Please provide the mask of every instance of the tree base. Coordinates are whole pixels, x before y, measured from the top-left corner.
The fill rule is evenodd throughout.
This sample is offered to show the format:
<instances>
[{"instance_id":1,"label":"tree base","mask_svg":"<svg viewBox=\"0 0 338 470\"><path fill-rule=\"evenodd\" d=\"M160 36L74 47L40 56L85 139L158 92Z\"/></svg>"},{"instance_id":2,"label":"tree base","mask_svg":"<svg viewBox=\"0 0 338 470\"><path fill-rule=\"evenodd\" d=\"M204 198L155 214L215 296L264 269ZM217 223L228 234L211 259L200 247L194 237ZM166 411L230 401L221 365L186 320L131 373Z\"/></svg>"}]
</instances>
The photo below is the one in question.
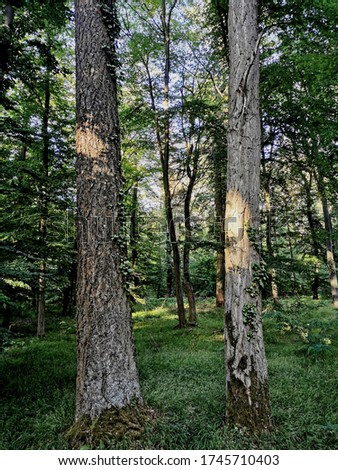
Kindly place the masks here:
<instances>
[{"instance_id":1,"label":"tree base","mask_svg":"<svg viewBox=\"0 0 338 470\"><path fill-rule=\"evenodd\" d=\"M112 408L103 412L99 417L92 420L88 417L83 417L72 425L72 426L66 433L66 437L72 449L79 449L87 446L93 449L98 448L103 442L107 442L125 437L133 439L138 439L144 434L144 426L146 422L153 418L155 412L140 406L128 406L121 409Z\"/></svg>"}]
</instances>

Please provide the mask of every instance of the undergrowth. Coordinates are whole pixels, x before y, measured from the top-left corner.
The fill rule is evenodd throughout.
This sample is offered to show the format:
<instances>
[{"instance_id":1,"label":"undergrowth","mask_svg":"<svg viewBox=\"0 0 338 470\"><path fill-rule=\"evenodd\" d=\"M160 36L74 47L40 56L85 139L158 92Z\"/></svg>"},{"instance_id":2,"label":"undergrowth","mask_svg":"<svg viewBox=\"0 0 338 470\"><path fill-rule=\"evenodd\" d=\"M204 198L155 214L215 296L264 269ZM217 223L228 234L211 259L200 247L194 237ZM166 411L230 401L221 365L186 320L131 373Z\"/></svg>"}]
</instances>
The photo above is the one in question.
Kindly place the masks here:
<instances>
[{"instance_id":1,"label":"undergrowth","mask_svg":"<svg viewBox=\"0 0 338 470\"><path fill-rule=\"evenodd\" d=\"M143 394L147 409L151 410L152 419L145 420L140 433L115 435L100 431L95 442L84 442L85 448L112 449L333 449L338 447L337 356L337 314L327 301L313 301L299 298L295 300L285 300L277 307L267 303L264 313L265 342L269 368L270 391L275 427L273 434L261 437L249 435L242 431L227 428L224 423L225 396L224 387L223 311L205 301L198 306L198 327L181 330L175 329L177 321L173 305L148 301L146 308L140 304L134 314L134 324L137 358ZM10 334L0 331L0 449L66 449L70 447L66 432L74 423L76 358L75 351L75 323L73 319L54 320L52 327L44 339L38 339L30 335Z\"/></svg>"}]
</instances>

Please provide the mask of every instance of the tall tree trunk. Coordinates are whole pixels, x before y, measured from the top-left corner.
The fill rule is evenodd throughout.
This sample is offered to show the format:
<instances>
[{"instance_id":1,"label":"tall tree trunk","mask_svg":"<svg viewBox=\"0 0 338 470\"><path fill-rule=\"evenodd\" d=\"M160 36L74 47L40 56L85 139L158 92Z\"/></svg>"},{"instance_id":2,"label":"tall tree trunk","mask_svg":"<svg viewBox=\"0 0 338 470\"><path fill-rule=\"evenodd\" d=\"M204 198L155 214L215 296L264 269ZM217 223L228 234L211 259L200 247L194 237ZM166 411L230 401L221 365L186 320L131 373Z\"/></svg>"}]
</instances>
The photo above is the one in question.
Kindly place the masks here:
<instances>
[{"instance_id":1,"label":"tall tree trunk","mask_svg":"<svg viewBox=\"0 0 338 470\"><path fill-rule=\"evenodd\" d=\"M156 106L152 80L149 68L149 64L147 60L143 62L146 70L148 81L151 104L154 113L156 137L160 155L163 179L164 201L167 225L170 239L173 262L173 269L178 319L180 328L185 327L186 323L181 274L180 260L180 256L175 224L172 207L172 196L170 186L169 170L170 156L170 132L169 99L170 65L171 21L172 13L176 5L178 0L173 0L172 4L167 8L168 4L167 0L162 0L161 23L165 56L164 77L163 106L164 110L163 128L164 137L161 136L161 129Z\"/></svg>"},{"instance_id":2,"label":"tall tree trunk","mask_svg":"<svg viewBox=\"0 0 338 470\"><path fill-rule=\"evenodd\" d=\"M76 419L87 416L93 419L109 408L119 409L142 400L134 354L131 312L123 272L123 264L126 257L123 232L122 185L119 118L117 109L116 56L116 37L119 31L115 0L77 0L75 4L76 39L76 85L77 119L76 141L77 163L78 252L77 301L78 362L77 371Z\"/></svg>"},{"instance_id":3,"label":"tall tree trunk","mask_svg":"<svg viewBox=\"0 0 338 470\"><path fill-rule=\"evenodd\" d=\"M45 61L46 59L45 97L42 124L43 147L42 156L42 171L41 186L39 192L39 206L40 210L39 231L39 236L41 255L42 260L39 266L37 311L38 315L37 324L37 336L43 336L45 333L45 325L46 269L47 265L46 261L47 251L47 234L48 212L48 196L49 160L49 155L50 137L49 133L50 105L51 94L50 89L51 59L51 46L49 38L46 53Z\"/></svg>"},{"instance_id":4,"label":"tall tree trunk","mask_svg":"<svg viewBox=\"0 0 338 470\"><path fill-rule=\"evenodd\" d=\"M170 129L169 106L170 63L171 23L171 16L178 0L174 0L167 12L167 0L162 0L162 25L165 54L164 87L164 138L163 149L161 156L166 214L171 244L173 259L173 265L175 289L179 327L182 328L186 325L186 321L183 297L183 293L181 277L180 256L172 207L172 197L170 187L169 173L170 151Z\"/></svg>"},{"instance_id":5,"label":"tall tree trunk","mask_svg":"<svg viewBox=\"0 0 338 470\"><path fill-rule=\"evenodd\" d=\"M229 0L229 36L230 58L229 104L227 184L226 207L226 278L225 311L226 388L226 419L228 424L260 433L271 430L271 421L266 360L264 347L261 314L261 293L258 281L266 278L258 250L260 163L260 147L261 143L259 105L259 59L258 55L259 39L257 32L257 0Z\"/></svg>"},{"instance_id":6,"label":"tall tree trunk","mask_svg":"<svg viewBox=\"0 0 338 470\"><path fill-rule=\"evenodd\" d=\"M334 250L332 232L332 228L331 219L328 206L328 202L326 198L322 196L322 206L323 210L324 220L326 235L326 257L327 265L329 273L329 278L331 287L332 299L334 307L338 309L338 290L337 273L335 259L334 254Z\"/></svg>"}]
</instances>

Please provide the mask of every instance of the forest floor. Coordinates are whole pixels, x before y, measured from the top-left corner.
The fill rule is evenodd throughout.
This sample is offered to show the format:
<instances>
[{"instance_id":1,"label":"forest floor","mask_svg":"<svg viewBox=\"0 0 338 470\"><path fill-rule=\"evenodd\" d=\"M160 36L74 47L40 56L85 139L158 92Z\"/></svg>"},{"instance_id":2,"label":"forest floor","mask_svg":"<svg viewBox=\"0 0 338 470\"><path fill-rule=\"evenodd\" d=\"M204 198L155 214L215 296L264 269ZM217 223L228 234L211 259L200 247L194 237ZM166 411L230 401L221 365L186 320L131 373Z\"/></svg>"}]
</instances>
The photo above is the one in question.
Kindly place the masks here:
<instances>
[{"instance_id":1,"label":"forest floor","mask_svg":"<svg viewBox=\"0 0 338 470\"><path fill-rule=\"evenodd\" d=\"M270 390L275 430L272 434L263 437L251 436L240 430L228 429L224 424L224 384L223 311L213 307L210 301L201 301L198 305L198 327L184 330L175 329L176 321L175 311L171 305L154 301L139 306L134 315L134 323L137 357L143 394L147 406L153 410L153 418L147 422L142 437L131 439L102 439L96 448L107 449L332 449L338 448L338 398L337 393L338 371L338 350L337 313L326 300L313 301L305 298L284 299L278 310L269 303L265 304L264 323L265 339L269 370ZM3 331L0 342L0 449L67 449L69 445L64 432L72 425L74 413L76 361L75 346L75 319L60 319L50 316L47 323L49 328L45 337L40 340L27 331L10 336Z\"/></svg>"}]
</instances>

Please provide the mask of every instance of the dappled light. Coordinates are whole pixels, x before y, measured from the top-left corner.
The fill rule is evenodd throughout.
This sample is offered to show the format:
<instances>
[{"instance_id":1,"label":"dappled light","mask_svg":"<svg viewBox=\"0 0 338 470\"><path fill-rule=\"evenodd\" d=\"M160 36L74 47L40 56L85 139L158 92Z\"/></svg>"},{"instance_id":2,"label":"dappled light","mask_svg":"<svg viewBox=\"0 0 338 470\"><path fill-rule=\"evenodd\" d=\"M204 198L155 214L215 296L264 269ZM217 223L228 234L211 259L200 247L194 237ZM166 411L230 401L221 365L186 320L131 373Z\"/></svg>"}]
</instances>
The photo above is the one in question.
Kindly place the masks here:
<instances>
[{"instance_id":1,"label":"dappled light","mask_svg":"<svg viewBox=\"0 0 338 470\"><path fill-rule=\"evenodd\" d=\"M113 464L119 450L135 450L162 457L164 451L186 451L204 466L225 466L235 457L244 465L264 467L272 455L284 470L281 450L329 450L338 449L337 383L338 242L337 127L337 77L336 2L326 0L57 0L3 1L0 18L0 178L1 182L0 351L0 450L88 450L111 453L106 464ZM295 468L307 465L300 452L292 455ZM326 453L324 465L331 467L331 453ZM17 463L1 461L4 469Z\"/></svg>"}]
</instances>

